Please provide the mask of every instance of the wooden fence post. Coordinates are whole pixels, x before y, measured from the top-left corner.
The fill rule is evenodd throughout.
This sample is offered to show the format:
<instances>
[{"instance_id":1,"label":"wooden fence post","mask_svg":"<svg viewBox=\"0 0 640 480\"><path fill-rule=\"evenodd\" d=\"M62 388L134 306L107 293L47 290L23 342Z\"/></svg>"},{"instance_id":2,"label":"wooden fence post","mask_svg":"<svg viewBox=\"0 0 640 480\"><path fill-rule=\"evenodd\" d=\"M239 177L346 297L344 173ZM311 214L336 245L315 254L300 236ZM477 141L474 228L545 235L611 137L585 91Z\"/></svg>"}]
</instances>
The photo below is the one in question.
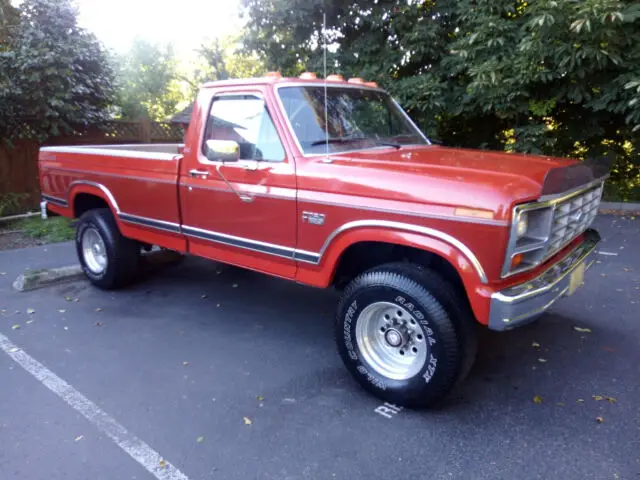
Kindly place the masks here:
<instances>
[{"instance_id":1,"label":"wooden fence post","mask_svg":"<svg viewBox=\"0 0 640 480\"><path fill-rule=\"evenodd\" d=\"M140 143L146 144L151 143L151 132L152 134L151 125L151 120L147 117L142 117L139 121L139 127Z\"/></svg>"}]
</instances>

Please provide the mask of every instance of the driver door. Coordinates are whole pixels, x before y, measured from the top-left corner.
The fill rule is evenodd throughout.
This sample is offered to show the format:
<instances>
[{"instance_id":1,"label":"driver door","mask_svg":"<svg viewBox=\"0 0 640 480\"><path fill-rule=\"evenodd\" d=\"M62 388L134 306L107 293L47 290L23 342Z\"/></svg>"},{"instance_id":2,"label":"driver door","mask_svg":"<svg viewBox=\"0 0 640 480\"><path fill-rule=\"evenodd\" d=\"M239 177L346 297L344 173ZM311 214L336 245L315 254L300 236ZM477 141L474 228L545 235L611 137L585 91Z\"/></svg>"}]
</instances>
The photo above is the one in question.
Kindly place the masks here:
<instances>
[{"instance_id":1,"label":"driver door","mask_svg":"<svg viewBox=\"0 0 640 480\"><path fill-rule=\"evenodd\" d=\"M261 91L218 94L214 96L206 122L200 148L195 152L182 186L185 209L183 213L183 230L190 240L190 253L287 278L294 278L296 266L293 256L296 240L296 184L294 159L286 153ZM238 143L240 152L239 161L222 163L207 159L205 144L208 139L232 140Z\"/></svg>"}]
</instances>

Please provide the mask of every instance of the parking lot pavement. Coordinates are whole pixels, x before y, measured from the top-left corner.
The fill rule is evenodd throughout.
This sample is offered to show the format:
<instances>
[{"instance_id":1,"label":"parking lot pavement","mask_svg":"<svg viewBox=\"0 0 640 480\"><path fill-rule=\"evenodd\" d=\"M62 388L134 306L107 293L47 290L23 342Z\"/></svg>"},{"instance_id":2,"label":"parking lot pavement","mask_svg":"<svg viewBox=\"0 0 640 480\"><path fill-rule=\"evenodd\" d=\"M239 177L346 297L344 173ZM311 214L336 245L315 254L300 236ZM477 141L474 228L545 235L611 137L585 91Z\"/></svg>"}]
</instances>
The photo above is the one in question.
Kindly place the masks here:
<instances>
[{"instance_id":1,"label":"parking lot pavement","mask_svg":"<svg viewBox=\"0 0 640 480\"><path fill-rule=\"evenodd\" d=\"M48 261L48 267L74 257L72 245L48 247L50 256L38 249L0 254L0 271L12 272L0 280L0 333L108 415L162 458L157 478L177 478L161 472L173 464L188 479L375 479L379 478L488 479L627 479L640 477L640 220L606 216L596 219L603 241L597 264L587 273L586 284L536 323L508 333L482 332L479 357L466 383L444 407L428 412L396 411L360 390L346 373L335 350L332 327L337 293L308 288L254 273L193 258L167 268L126 291L102 292L82 282L21 294L12 291L9 284L24 265ZM17 364L10 356L0 351L0 479L150 479L155 478L112 438Z\"/></svg>"}]
</instances>

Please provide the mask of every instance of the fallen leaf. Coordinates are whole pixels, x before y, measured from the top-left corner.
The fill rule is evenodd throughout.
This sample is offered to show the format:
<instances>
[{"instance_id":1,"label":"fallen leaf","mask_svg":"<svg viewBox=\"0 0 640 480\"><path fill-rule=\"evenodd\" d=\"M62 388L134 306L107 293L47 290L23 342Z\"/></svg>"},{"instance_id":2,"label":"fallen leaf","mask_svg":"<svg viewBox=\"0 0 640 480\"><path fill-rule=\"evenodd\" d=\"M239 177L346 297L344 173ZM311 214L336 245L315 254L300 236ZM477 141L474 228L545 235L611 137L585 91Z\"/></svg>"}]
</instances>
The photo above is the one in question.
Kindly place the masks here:
<instances>
[{"instance_id":1,"label":"fallen leaf","mask_svg":"<svg viewBox=\"0 0 640 480\"><path fill-rule=\"evenodd\" d=\"M559 406L565 406L565 403L561 402L557 402L556 405Z\"/></svg>"},{"instance_id":2,"label":"fallen leaf","mask_svg":"<svg viewBox=\"0 0 640 480\"><path fill-rule=\"evenodd\" d=\"M600 401L604 399L604 397L599 395L594 395L592 396L593 400L598 401Z\"/></svg>"},{"instance_id":3,"label":"fallen leaf","mask_svg":"<svg viewBox=\"0 0 640 480\"><path fill-rule=\"evenodd\" d=\"M536 404L541 404L543 401L543 397L537 395L533 397L533 402Z\"/></svg>"},{"instance_id":4,"label":"fallen leaf","mask_svg":"<svg viewBox=\"0 0 640 480\"><path fill-rule=\"evenodd\" d=\"M65 297L65 301L69 302L72 301L72 298L67 296Z\"/></svg>"},{"instance_id":5,"label":"fallen leaf","mask_svg":"<svg viewBox=\"0 0 640 480\"><path fill-rule=\"evenodd\" d=\"M64 326L63 328L64 330L68 330L68 326Z\"/></svg>"},{"instance_id":6,"label":"fallen leaf","mask_svg":"<svg viewBox=\"0 0 640 480\"><path fill-rule=\"evenodd\" d=\"M575 402L582 404L586 401L585 400L580 398Z\"/></svg>"},{"instance_id":7,"label":"fallen leaf","mask_svg":"<svg viewBox=\"0 0 640 480\"><path fill-rule=\"evenodd\" d=\"M79 303L79 298L73 298L73 302L77 303L78 301Z\"/></svg>"},{"instance_id":8,"label":"fallen leaf","mask_svg":"<svg viewBox=\"0 0 640 480\"><path fill-rule=\"evenodd\" d=\"M633 269L631 268L623 268L624 271L627 272L633 271Z\"/></svg>"},{"instance_id":9,"label":"fallen leaf","mask_svg":"<svg viewBox=\"0 0 640 480\"><path fill-rule=\"evenodd\" d=\"M35 313L35 309L31 308L29 308L26 310L27 314L30 314L31 315Z\"/></svg>"},{"instance_id":10,"label":"fallen leaf","mask_svg":"<svg viewBox=\"0 0 640 480\"><path fill-rule=\"evenodd\" d=\"M160 458L159 462L159 466L163 468L167 467L166 466L166 461L162 458Z\"/></svg>"},{"instance_id":11,"label":"fallen leaf","mask_svg":"<svg viewBox=\"0 0 640 480\"><path fill-rule=\"evenodd\" d=\"M585 328L574 326L574 330L581 333L591 333L591 331L589 328Z\"/></svg>"},{"instance_id":12,"label":"fallen leaf","mask_svg":"<svg viewBox=\"0 0 640 480\"><path fill-rule=\"evenodd\" d=\"M197 439L197 443L202 443L204 440L204 436L199 436Z\"/></svg>"},{"instance_id":13,"label":"fallen leaf","mask_svg":"<svg viewBox=\"0 0 640 480\"><path fill-rule=\"evenodd\" d=\"M284 398L282 401L283 404L292 404L297 403L297 400L294 398Z\"/></svg>"},{"instance_id":14,"label":"fallen leaf","mask_svg":"<svg viewBox=\"0 0 640 480\"><path fill-rule=\"evenodd\" d=\"M18 347L17 347L13 347L9 349L9 353L14 353L20 350L19 349Z\"/></svg>"},{"instance_id":15,"label":"fallen leaf","mask_svg":"<svg viewBox=\"0 0 640 480\"><path fill-rule=\"evenodd\" d=\"M598 424L600 424L604 422L604 418L601 416L597 416L596 419L595 419Z\"/></svg>"},{"instance_id":16,"label":"fallen leaf","mask_svg":"<svg viewBox=\"0 0 640 480\"><path fill-rule=\"evenodd\" d=\"M99 307L95 309L95 312L101 312L103 309Z\"/></svg>"},{"instance_id":17,"label":"fallen leaf","mask_svg":"<svg viewBox=\"0 0 640 480\"><path fill-rule=\"evenodd\" d=\"M244 424L247 425L252 425L252 420L249 418L245 416L244 418L243 416Z\"/></svg>"},{"instance_id":18,"label":"fallen leaf","mask_svg":"<svg viewBox=\"0 0 640 480\"><path fill-rule=\"evenodd\" d=\"M74 441L77 442L83 439L84 436L82 435L80 435L76 437Z\"/></svg>"},{"instance_id":19,"label":"fallen leaf","mask_svg":"<svg viewBox=\"0 0 640 480\"><path fill-rule=\"evenodd\" d=\"M539 343L534 341L535 342L532 342L531 346L534 348L539 348L542 346Z\"/></svg>"},{"instance_id":20,"label":"fallen leaf","mask_svg":"<svg viewBox=\"0 0 640 480\"><path fill-rule=\"evenodd\" d=\"M183 366L188 366L190 362L186 361L184 361L182 362Z\"/></svg>"},{"instance_id":21,"label":"fallen leaf","mask_svg":"<svg viewBox=\"0 0 640 480\"><path fill-rule=\"evenodd\" d=\"M4 276L8 274L5 272L0 272L0 276Z\"/></svg>"},{"instance_id":22,"label":"fallen leaf","mask_svg":"<svg viewBox=\"0 0 640 480\"><path fill-rule=\"evenodd\" d=\"M97 321L95 324L96 326L101 327L105 324L104 323L100 321Z\"/></svg>"},{"instance_id":23,"label":"fallen leaf","mask_svg":"<svg viewBox=\"0 0 640 480\"><path fill-rule=\"evenodd\" d=\"M238 286L238 284L234 284L233 283L232 288L237 288Z\"/></svg>"},{"instance_id":24,"label":"fallen leaf","mask_svg":"<svg viewBox=\"0 0 640 480\"><path fill-rule=\"evenodd\" d=\"M14 324L12 327L13 330L16 330L21 328L22 327L18 324Z\"/></svg>"},{"instance_id":25,"label":"fallen leaf","mask_svg":"<svg viewBox=\"0 0 640 480\"><path fill-rule=\"evenodd\" d=\"M0 313L4 314L8 311L6 309L2 309L1 311L0 309Z\"/></svg>"},{"instance_id":26,"label":"fallen leaf","mask_svg":"<svg viewBox=\"0 0 640 480\"><path fill-rule=\"evenodd\" d=\"M221 305L221 303L220 305L219 303L215 306L219 308Z\"/></svg>"},{"instance_id":27,"label":"fallen leaf","mask_svg":"<svg viewBox=\"0 0 640 480\"><path fill-rule=\"evenodd\" d=\"M263 401L264 399L264 397L260 395L256 395L258 396L256 397L258 401Z\"/></svg>"},{"instance_id":28,"label":"fallen leaf","mask_svg":"<svg viewBox=\"0 0 640 480\"><path fill-rule=\"evenodd\" d=\"M200 298L204 299L208 298L208 295L206 294L204 294L200 296L202 297Z\"/></svg>"},{"instance_id":29,"label":"fallen leaf","mask_svg":"<svg viewBox=\"0 0 640 480\"><path fill-rule=\"evenodd\" d=\"M605 396L604 398L610 403L617 403L617 399L615 397Z\"/></svg>"},{"instance_id":30,"label":"fallen leaf","mask_svg":"<svg viewBox=\"0 0 640 480\"><path fill-rule=\"evenodd\" d=\"M264 405L263 401L262 403L261 401L258 405L259 408L262 408Z\"/></svg>"},{"instance_id":31,"label":"fallen leaf","mask_svg":"<svg viewBox=\"0 0 640 480\"><path fill-rule=\"evenodd\" d=\"M25 323L27 324L30 324L34 322L34 320L30 319L28 321L27 319Z\"/></svg>"},{"instance_id":32,"label":"fallen leaf","mask_svg":"<svg viewBox=\"0 0 640 480\"><path fill-rule=\"evenodd\" d=\"M58 309L58 312L61 313L66 313L66 309Z\"/></svg>"},{"instance_id":33,"label":"fallen leaf","mask_svg":"<svg viewBox=\"0 0 640 480\"><path fill-rule=\"evenodd\" d=\"M599 274L603 277L606 277L607 275L603 273Z\"/></svg>"},{"instance_id":34,"label":"fallen leaf","mask_svg":"<svg viewBox=\"0 0 640 480\"><path fill-rule=\"evenodd\" d=\"M541 363L547 363L548 360L544 358L538 358L538 361Z\"/></svg>"}]
</instances>

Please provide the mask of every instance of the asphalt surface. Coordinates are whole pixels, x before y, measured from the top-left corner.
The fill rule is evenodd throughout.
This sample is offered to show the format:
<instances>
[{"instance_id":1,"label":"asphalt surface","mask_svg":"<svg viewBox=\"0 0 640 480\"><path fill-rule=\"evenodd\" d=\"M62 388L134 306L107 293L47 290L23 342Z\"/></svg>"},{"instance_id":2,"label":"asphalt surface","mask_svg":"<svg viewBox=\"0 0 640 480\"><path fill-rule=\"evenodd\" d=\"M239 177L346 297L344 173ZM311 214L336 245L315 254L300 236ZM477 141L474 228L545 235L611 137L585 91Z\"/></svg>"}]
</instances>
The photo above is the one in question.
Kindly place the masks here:
<instances>
[{"instance_id":1,"label":"asphalt surface","mask_svg":"<svg viewBox=\"0 0 640 480\"><path fill-rule=\"evenodd\" d=\"M538 322L508 333L483 332L478 359L467 381L442 409L424 412L375 413L381 402L361 391L345 372L333 342L333 315L337 295L194 258L163 269L127 291L103 292L80 282L27 293L13 292L11 282L25 268L47 268L76 262L73 246L66 244L0 253L0 333L66 382L191 479L534 479L640 479L640 218L600 216L595 223L604 238L597 264L587 273L585 286L558 304ZM0 479L154 479L153 475L130 457L118 444L0 350Z\"/></svg>"}]
</instances>

